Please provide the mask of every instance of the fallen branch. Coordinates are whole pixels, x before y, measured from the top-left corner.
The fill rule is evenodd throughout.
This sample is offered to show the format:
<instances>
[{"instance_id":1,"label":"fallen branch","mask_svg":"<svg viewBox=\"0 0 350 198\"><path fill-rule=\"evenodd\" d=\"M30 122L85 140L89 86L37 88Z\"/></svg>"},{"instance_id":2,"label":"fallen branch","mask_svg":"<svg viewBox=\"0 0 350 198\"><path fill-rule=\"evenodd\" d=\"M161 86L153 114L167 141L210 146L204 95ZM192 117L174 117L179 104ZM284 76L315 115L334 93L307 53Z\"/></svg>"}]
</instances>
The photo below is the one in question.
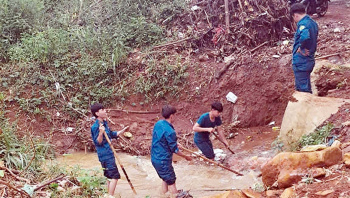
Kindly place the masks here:
<instances>
[{"instance_id":1,"label":"fallen branch","mask_svg":"<svg viewBox=\"0 0 350 198\"><path fill-rule=\"evenodd\" d=\"M229 11L228 0L226 0L224 1L225 5L225 17L226 29L227 33L230 33L230 29L229 28L230 24L229 19Z\"/></svg>"},{"instance_id":2,"label":"fallen branch","mask_svg":"<svg viewBox=\"0 0 350 198\"><path fill-rule=\"evenodd\" d=\"M160 45L156 46L153 47L153 49L167 46L176 44L189 40L193 38L191 37L190 37L176 41L165 44Z\"/></svg>"},{"instance_id":3,"label":"fallen branch","mask_svg":"<svg viewBox=\"0 0 350 198\"><path fill-rule=\"evenodd\" d=\"M218 80L229 68L233 63L237 62L237 60L235 59L233 60L232 60L228 63L226 63L226 64L219 72L215 74L215 78ZM244 53L247 50L244 50L242 51L235 55L237 56L237 57ZM234 55L234 54L233 52L232 54L227 57L230 57ZM233 68L234 68L239 64L235 64Z\"/></svg>"},{"instance_id":4,"label":"fallen branch","mask_svg":"<svg viewBox=\"0 0 350 198\"><path fill-rule=\"evenodd\" d=\"M0 169L5 170L8 172L14 177L18 180L23 181L27 182L25 183L30 183L30 180L20 177L14 174L11 170L6 167L0 166Z\"/></svg>"},{"instance_id":5,"label":"fallen branch","mask_svg":"<svg viewBox=\"0 0 350 198\"><path fill-rule=\"evenodd\" d=\"M240 7L243 12L243 8L241 0L238 0L239 4Z\"/></svg>"},{"instance_id":6,"label":"fallen branch","mask_svg":"<svg viewBox=\"0 0 350 198\"><path fill-rule=\"evenodd\" d=\"M156 111L134 111L130 110L116 109L107 109L107 111L117 111L129 113L140 114L157 114L160 112Z\"/></svg>"},{"instance_id":7,"label":"fallen branch","mask_svg":"<svg viewBox=\"0 0 350 198\"><path fill-rule=\"evenodd\" d=\"M13 186L10 184L2 180L0 180L0 184L1 184L5 185L14 190L28 197L31 197L28 193L22 190L17 188L14 186Z\"/></svg>"},{"instance_id":8,"label":"fallen branch","mask_svg":"<svg viewBox=\"0 0 350 198\"><path fill-rule=\"evenodd\" d=\"M201 158L206 161L214 164L220 167L230 171L240 176L242 176L244 175L240 173L225 166L219 163L209 159L205 157L190 150L185 148L178 143L178 144L182 150L183 149L185 151L195 155Z\"/></svg>"},{"instance_id":9,"label":"fallen branch","mask_svg":"<svg viewBox=\"0 0 350 198\"><path fill-rule=\"evenodd\" d=\"M315 58L315 60L323 59L338 55L339 55L345 52L349 52L350 50L346 50L341 52L336 53L323 56Z\"/></svg>"},{"instance_id":10,"label":"fallen branch","mask_svg":"<svg viewBox=\"0 0 350 198\"><path fill-rule=\"evenodd\" d=\"M41 184L38 186L34 188L34 191L38 190L45 186L50 184L51 183L63 178L64 177L66 176L64 175L60 175L62 176L59 176L56 178L48 181L42 184Z\"/></svg>"},{"instance_id":11,"label":"fallen branch","mask_svg":"<svg viewBox=\"0 0 350 198\"><path fill-rule=\"evenodd\" d=\"M139 155L141 155L140 151L135 148L131 146L131 144L130 140L128 141L121 135L118 137L123 141L125 141L123 142L127 145L123 147L128 148L133 151Z\"/></svg>"},{"instance_id":12,"label":"fallen branch","mask_svg":"<svg viewBox=\"0 0 350 198\"><path fill-rule=\"evenodd\" d=\"M232 61L228 63L215 75L216 80L217 79L221 78L221 77L229 68L234 62L235 61ZM235 68L237 64L235 64L234 66Z\"/></svg>"},{"instance_id":13,"label":"fallen branch","mask_svg":"<svg viewBox=\"0 0 350 198\"><path fill-rule=\"evenodd\" d=\"M267 41L263 43L256 47L249 51L252 53L261 47L267 44L269 42Z\"/></svg>"}]
</instances>

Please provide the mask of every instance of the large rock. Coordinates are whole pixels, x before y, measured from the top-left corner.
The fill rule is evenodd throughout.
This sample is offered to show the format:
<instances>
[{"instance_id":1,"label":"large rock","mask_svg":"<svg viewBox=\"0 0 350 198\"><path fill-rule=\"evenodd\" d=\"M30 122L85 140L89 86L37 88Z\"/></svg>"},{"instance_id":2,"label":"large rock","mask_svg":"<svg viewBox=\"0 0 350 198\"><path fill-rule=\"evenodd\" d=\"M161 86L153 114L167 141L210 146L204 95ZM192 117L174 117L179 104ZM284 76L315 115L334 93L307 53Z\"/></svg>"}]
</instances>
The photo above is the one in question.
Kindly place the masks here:
<instances>
[{"instance_id":1,"label":"large rock","mask_svg":"<svg viewBox=\"0 0 350 198\"><path fill-rule=\"evenodd\" d=\"M261 198L263 197L260 193L256 192L251 189L243 189L241 192L249 198Z\"/></svg>"},{"instance_id":2,"label":"large rock","mask_svg":"<svg viewBox=\"0 0 350 198\"><path fill-rule=\"evenodd\" d=\"M259 198L264 197L261 194L254 191L250 189L245 189L241 190L235 190L229 191L219 194L211 196L205 197L203 198Z\"/></svg>"},{"instance_id":3,"label":"large rock","mask_svg":"<svg viewBox=\"0 0 350 198\"><path fill-rule=\"evenodd\" d=\"M333 114L337 112L340 106L346 102L350 102L350 100L338 98L320 97L308 93L298 92L294 92L293 97L298 101L290 101L287 106L283 119L280 132L280 139L284 144L287 148L293 143L299 140L302 135L312 133L313 131Z\"/></svg>"},{"instance_id":4,"label":"large rock","mask_svg":"<svg viewBox=\"0 0 350 198\"><path fill-rule=\"evenodd\" d=\"M344 163L346 166L346 167L350 168L350 153L345 153L344 156Z\"/></svg>"},{"instance_id":5,"label":"large rock","mask_svg":"<svg viewBox=\"0 0 350 198\"><path fill-rule=\"evenodd\" d=\"M342 151L339 147L335 146L324 149L323 151L306 152L298 153L288 152L284 152L280 153L263 166L262 171L262 180L266 186L270 187L277 182L277 187L282 188L290 187L295 183L301 180L302 176L310 172L310 169L314 167L325 167L333 165L342 162Z\"/></svg>"},{"instance_id":6,"label":"large rock","mask_svg":"<svg viewBox=\"0 0 350 198\"><path fill-rule=\"evenodd\" d=\"M287 190L286 188L282 194L281 194L280 198L296 198L297 196L295 190L292 188L287 188Z\"/></svg>"},{"instance_id":7,"label":"large rock","mask_svg":"<svg viewBox=\"0 0 350 198\"><path fill-rule=\"evenodd\" d=\"M267 190L266 192L266 196L269 198L277 198L281 196L279 195L281 195L283 191L281 190Z\"/></svg>"},{"instance_id":8,"label":"large rock","mask_svg":"<svg viewBox=\"0 0 350 198\"><path fill-rule=\"evenodd\" d=\"M207 197L203 197L206 198L246 198L248 197L239 190L235 190L233 191L227 191L227 192L216 195L211 196Z\"/></svg>"}]
</instances>

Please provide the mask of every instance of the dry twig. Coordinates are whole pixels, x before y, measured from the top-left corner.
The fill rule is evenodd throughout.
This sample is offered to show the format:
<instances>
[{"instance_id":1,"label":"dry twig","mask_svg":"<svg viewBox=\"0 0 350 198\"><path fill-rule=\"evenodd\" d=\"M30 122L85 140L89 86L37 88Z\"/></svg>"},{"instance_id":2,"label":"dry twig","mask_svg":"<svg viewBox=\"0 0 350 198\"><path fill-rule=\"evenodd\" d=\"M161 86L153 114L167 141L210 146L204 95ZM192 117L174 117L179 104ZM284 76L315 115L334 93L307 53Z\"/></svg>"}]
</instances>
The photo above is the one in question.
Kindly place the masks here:
<instances>
[{"instance_id":1,"label":"dry twig","mask_svg":"<svg viewBox=\"0 0 350 198\"><path fill-rule=\"evenodd\" d=\"M5 185L14 190L15 190L15 191L20 193L26 197L31 197L28 193L20 189L19 189L16 187L2 180L0 180L0 184L1 184Z\"/></svg>"},{"instance_id":2,"label":"dry twig","mask_svg":"<svg viewBox=\"0 0 350 198\"><path fill-rule=\"evenodd\" d=\"M30 183L30 180L25 178L20 177L14 174L11 170L6 167L0 166L0 169L5 170L8 172L14 177L18 180L23 181L27 183Z\"/></svg>"},{"instance_id":3,"label":"dry twig","mask_svg":"<svg viewBox=\"0 0 350 198\"><path fill-rule=\"evenodd\" d=\"M42 184L41 184L38 186L34 188L34 191L38 190L45 186L49 185L51 183L63 178L64 176L65 178L65 175L61 175L57 177L56 178L48 181Z\"/></svg>"}]
</instances>

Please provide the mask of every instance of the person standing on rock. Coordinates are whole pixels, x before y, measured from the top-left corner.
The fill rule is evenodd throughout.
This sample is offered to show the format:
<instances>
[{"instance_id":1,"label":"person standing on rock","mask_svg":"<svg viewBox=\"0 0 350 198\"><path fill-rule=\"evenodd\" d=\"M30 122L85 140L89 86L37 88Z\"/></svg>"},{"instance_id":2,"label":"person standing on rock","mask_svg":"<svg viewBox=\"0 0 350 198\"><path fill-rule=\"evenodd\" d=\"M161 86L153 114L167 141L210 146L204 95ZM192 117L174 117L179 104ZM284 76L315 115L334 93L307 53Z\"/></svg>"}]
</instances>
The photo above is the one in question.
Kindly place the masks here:
<instances>
[{"instance_id":1,"label":"person standing on rock","mask_svg":"<svg viewBox=\"0 0 350 198\"><path fill-rule=\"evenodd\" d=\"M222 123L220 116L221 112L223 111L223 107L221 103L219 102L214 102L211 104L211 108L210 112L209 112L202 114L198 120L193 127L193 131L195 132L194 139L194 141L197 146L205 156L206 158L210 159L214 159L215 155L213 150L213 146L211 141L209 137L211 133L217 130L219 134L219 137L223 143L228 147L228 143L224 135L220 129L218 128Z\"/></svg>"},{"instance_id":2,"label":"person standing on rock","mask_svg":"<svg viewBox=\"0 0 350 198\"><path fill-rule=\"evenodd\" d=\"M193 158L182 153L179 149L177 145L177 136L174 128L172 124L174 122L176 110L173 106L169 105L165 105L162 109L161 113L165 120L160 120L154 125L152 137L151 156L151 160L152 164L156 171L159 177L163 180L162 185L162 193L166 194L169 190L172 195L176 195L178 192L175 182L176 182L176 176L172 164L172 160L173 152L189 161Z\"/></svg>"},{"instance_id":3,"label":"person standing on rock","mask_svg":"<svg viewBox=\"0 0 350 198\"><path fill-rule=\"evenodd\" d=\"M92 114L96 117L96 121L91 128L91 136L96 148L99 160L102 166L104 172L104 176L107 177L107 186L108 194L112 197L114 194L118 179L120 179L120 175L115 161L115 157L113 152L109 144L104 136L104 130L110 139L113 138L117 139L119 135L123 133L123 130L119 132L111 131L107 123L107 114L102 104L96 103L91 106L91 110Z\"/></svg>"},{"instance_id":4,"label":"person standing on rock","mask_svg":"<svg viewBox=\"0 0 350 198\"><path fill-rule=\"evenodd\" d=\"M295 79L295 88L297 91L304 92L312 93L310 76L315 64L315 60L314 56L317 48L318 27L317 23L308 15L306 13L305 6L301 3L296 3L291 6L290 13L293 19L297 24L297 30L294 36L293 55L292 62Z\"/></svg>"}]
</instances>

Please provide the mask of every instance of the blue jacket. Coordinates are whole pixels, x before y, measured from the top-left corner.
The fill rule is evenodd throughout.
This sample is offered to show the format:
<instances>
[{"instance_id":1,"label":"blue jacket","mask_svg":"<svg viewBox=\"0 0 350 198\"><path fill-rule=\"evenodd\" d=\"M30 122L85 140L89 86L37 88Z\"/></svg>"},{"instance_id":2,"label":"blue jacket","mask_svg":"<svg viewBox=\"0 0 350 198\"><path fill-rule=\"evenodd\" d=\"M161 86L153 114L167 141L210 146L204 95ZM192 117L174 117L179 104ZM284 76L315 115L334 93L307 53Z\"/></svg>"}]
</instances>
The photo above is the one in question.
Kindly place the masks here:
<instances>
[{"instance_id":1,"label":"blue jacket","mask_svg":"<svg viewBox=\"0 0 350 198\"><path fill-rule=\"evenodd\" d=\"M98 143L97 138L99 134L99 123L100 121L96 119L95 123L92 125L91 129L91 133L92 139L95 145L97 151L98 157L100 162L104 162L114 158L114 154L107 141L104 135L101 144ZM107 121L104 121L103 124L105 128L105 130L110 140L111 139L113 138L118 139L117 132L111 131L107 124Z\"/></svg>"},{"instance_id":2,"label":"blue jacket","mask_svg":"<svg viewBox=\"0 0 350 198\"><path fill-rule=\"evenodd\" d=\"M315 61L314 56L316 51L317 45L318 30L318 26L317 23L309 16L307 15L301 19L297 24L297 30L294 36L293 55L292 65L297 65L299 71L312 71ZM309 49L309 55L306 56L302 54L305 53L305 49ZM299 49L302 52L298 52Z\"/></svg>"},{"instance_id":3,"label":"blue jacket","mask_svg":"<svg viewBox=\"0 0 350 198\"><path fill-rule=\"evenodd\" d=\"M159 120L155 125L153 131L152 141L151 152L151 160L154 161L168 161L168 162L172 160L173 153L177 153L179 150L177 144L177 138L176 133L173 126L167 121L165 120Z\"/></svg>"}]
</instances>

